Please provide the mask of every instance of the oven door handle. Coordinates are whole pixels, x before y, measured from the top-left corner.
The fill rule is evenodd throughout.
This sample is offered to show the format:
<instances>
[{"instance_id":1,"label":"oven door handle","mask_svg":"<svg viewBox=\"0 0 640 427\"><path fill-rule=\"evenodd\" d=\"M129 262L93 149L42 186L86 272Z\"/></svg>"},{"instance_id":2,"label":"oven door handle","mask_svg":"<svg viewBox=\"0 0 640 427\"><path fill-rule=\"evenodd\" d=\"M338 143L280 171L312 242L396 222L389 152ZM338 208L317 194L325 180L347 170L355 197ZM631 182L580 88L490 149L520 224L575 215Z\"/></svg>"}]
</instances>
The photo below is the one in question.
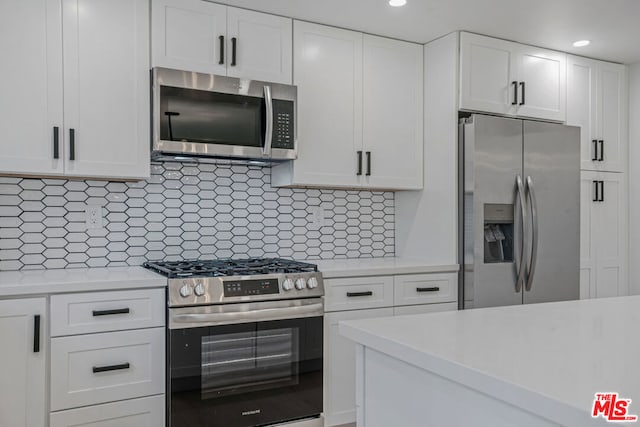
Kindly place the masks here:
<instances>
[{"instance_id":1,"label":"oven door handle","mask_svg":"<svg viewBox=\"0 0 640 427\"><path fill-rule=\"evenodd\" d=\"M266 107L265 128L265 136L263 150L263 156L270 156L272 147L273 123L274 122L273 115L273 103L271 91L271 87L267 85L263 86L264 94L264 98Z\"/></svg>"},{"instance_id":2,"label":"oven door handle","mask_svg":"<svg viewBox=\"0 0 640 427\"><path fill-rule=\"evenodd\" d=\"M199 326L213 326L231 324L278 320L294 319L298 318L322 316L324 312L324 307L323 303L317 303L305 305L282 308L267 308L254 310L212 313L184 313L170 314L170 328L175 329L190 327L194 325Z\"/></svg>"}]
</instances>

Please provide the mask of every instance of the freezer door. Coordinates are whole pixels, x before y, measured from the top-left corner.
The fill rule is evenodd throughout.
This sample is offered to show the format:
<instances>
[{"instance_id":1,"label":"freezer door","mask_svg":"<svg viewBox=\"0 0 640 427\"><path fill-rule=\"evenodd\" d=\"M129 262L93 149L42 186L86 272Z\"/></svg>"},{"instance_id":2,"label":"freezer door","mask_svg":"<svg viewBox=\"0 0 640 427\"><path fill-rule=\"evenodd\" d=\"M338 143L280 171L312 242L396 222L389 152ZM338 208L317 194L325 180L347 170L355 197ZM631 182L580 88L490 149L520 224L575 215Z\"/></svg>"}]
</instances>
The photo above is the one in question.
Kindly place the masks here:
<instances>
[{"instance_id":1,"label":"freezer door","mask_svg":"<svg viewBox=\"0 0 640 427\"><path fill-rule=\"evenodd\" d=\"M516 289L516 263L521 251L521 211L517 199L517 177L522 175L522 121L474 114L462 128L459 153L463 156L460 160L461 209L460 228L462 235L462 251L460 256L463 267L461 288L464 308L512 305L522 303L522 292Z\"/></svg>"},{"instance_id":2,"label":"freezer door","mask_svg":"<svg viewBox=\"0 0 640 427\"><path fill-rule=\"evenodd\" d=\"M529 212L530 234L527 240L527 265L524 298L524 303L533 303L579 299L580 231L580 129L576 127L530 121L524 121L524 171Z\"/></svg>"}]
</instances>

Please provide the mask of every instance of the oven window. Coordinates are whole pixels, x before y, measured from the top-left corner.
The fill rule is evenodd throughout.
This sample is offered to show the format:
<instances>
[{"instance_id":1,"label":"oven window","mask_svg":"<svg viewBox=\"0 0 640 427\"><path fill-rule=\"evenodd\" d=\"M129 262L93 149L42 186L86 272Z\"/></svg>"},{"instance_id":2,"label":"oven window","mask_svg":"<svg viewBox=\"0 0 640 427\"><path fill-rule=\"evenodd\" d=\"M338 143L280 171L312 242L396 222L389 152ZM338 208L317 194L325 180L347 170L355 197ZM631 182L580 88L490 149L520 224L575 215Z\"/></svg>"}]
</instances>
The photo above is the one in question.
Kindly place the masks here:
<instances>
[{"instance_id":1,"label":"oven window","mask_svg":"<svg viewBox=\"0 0 640 427\"><path fill-rule=\"evenodd\" d=\"M298 382L298 328L284 328L283 329L259 330L210 336L203 336L201 345L202 357L201 389L203 399L243 393L267 389L280 386L293 385Z\"/></svg>"},{"instance_id":2,"label":"oven window","mask_svg":"<svg viewBox=\"0 0 640 427\"><path fill-rule=\"evenodd\" d=\"M265 108L263 99L249 96L226 94L200 90L161 86L160 91L160 136L162 140L171 141L184 141L228 145L235 145L253 147L261 147L263 143Z\"/></svg>"},{"instance_id":3,"label":"oven window","mask_svg":"<svg viewBox=\"0 0 640 427\"><path fill-rule=\"evenodd\" d=\"M315 317L169 330L169 377L168 386L170 427L241 427L269 425L319 415L323 409L323 317Z\"/></svg>"}]
</instances>

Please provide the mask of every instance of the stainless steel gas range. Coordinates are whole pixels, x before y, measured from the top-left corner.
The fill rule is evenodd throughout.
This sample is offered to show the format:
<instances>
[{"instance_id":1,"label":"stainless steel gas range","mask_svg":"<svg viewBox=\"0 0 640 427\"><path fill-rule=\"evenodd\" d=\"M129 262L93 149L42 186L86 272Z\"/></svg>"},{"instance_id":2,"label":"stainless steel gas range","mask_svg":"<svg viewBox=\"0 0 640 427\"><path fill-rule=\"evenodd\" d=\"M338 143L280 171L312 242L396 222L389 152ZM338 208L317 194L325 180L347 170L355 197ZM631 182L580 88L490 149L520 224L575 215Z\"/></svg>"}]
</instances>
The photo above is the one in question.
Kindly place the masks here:
<instances>
[{"instance_id":1,"label":"stainless steel gas range","mask_svg":"<svg viewBox=\"0 0 640 427\"><path fill-rule=\"evenodd\" d=\"M301 427L322 427L323 395L323 280L315 265L283 259L246 259L238 260L159 262L146 262L144 266L166 276L168 280L168 298L167 373L168 425L172 427L244 427L289 424Z\"/></svg>"}]
</instances>

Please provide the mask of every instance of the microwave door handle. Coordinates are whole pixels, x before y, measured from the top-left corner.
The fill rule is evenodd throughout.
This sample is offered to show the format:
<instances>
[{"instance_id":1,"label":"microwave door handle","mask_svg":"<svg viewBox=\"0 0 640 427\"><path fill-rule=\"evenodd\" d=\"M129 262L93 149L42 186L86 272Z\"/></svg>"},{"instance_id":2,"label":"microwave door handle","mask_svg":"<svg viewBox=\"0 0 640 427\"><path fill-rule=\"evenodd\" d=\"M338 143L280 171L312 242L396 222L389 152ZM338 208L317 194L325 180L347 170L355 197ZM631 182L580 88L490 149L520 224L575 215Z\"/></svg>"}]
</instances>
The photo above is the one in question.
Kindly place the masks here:
<instances>
[{"instance_id":1,"label":"microwave door handle","mask_svg":"<svg viewBox=\"0 0 640 427\"><path fill-rule=\"evenodd\" d=\"M271 90L270 86L264 85L264 96L266 108L266 117L265 136L263 150L263 156L270 156L271 154L272 141L273 127L273 103L271 94Z\"/></svg>"}]
</instances>

